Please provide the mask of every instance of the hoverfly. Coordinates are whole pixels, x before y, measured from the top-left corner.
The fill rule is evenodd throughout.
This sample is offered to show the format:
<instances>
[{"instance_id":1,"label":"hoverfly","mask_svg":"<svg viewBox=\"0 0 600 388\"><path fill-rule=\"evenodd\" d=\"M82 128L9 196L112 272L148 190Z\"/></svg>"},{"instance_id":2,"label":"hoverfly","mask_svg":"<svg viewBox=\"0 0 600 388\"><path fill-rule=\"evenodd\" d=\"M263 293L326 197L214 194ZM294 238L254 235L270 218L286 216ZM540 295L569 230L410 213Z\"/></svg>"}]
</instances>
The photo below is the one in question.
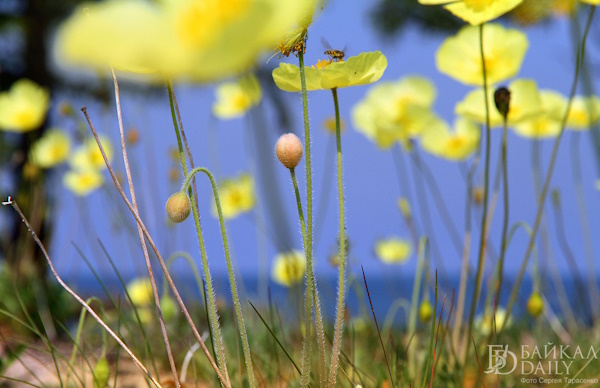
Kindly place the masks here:
<instances>
[{"instance_id":1,"label":"hoverfly","mask_svg":"<svg viewBox=\"0 0 600 388\"><path fill-rule=\"evenodd\" d=\"M321 42L326 49L323 54L330 56L331 59L335 62L337 62L342 61L345 55L344 50L345 52L345 48L342 50L333 49L326 39L323 37L321 37Z\"/></svg>"}]
</instances>

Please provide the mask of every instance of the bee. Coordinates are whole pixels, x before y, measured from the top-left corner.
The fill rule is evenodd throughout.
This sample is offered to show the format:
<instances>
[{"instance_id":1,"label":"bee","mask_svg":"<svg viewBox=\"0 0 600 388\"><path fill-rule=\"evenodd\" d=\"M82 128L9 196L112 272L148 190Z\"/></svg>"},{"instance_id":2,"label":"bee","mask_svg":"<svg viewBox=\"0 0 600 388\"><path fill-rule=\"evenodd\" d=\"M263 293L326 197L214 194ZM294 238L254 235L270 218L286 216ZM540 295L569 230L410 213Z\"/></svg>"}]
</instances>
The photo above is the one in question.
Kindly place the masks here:
<instances>
[{"instance_id":1,"label":"bee","mask_svg":"<svg viewBox=\"0 0 600 388\"><path fill-rule=\"evenodd\" d=\"M332 50L328 50L324 51L324 54L329 56L336 62L343 60L343 59L345 55L344 51L340 50L330 49Z\"/></svg>"},{"instance_id":2,"label":"bee","mask_svg":"<svg viewBox=\"0 0 600 388\"><path fill-rule=\"evenodd\" d=\"M321 37L321 42L326 49L324 52L324 54L329 56L333 61L337 62L343 60L345 53L344 54L345 48L342 50L333 49L328 42L324 37Z\"/></svg>"}]
</instances>

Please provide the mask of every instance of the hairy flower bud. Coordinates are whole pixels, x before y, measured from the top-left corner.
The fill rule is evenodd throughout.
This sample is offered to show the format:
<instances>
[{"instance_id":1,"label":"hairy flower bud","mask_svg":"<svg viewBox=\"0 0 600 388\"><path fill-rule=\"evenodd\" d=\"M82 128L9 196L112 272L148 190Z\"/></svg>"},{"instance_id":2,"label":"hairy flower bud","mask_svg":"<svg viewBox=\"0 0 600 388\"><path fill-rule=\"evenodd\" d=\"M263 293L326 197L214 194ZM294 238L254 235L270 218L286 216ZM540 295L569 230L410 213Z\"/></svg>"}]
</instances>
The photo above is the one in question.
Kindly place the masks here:
<instances>
[{"instance_id":1,"label":"hairy flower bud","mask_svg":"<svg viewBox=\"0 0 600 388\"><path fill-rule=\"evenodd\" d=\"M275 151L276 155L279 160L286 168L293 169L297 166L302 157L303 153L303 147L301 141L295 134L289 133L281 136L278 140L276 144Z\"/></svg>"},{"instance_id":2,"label":"hairy flower bud","mask_svg":"<svg viewBox=\"0 0 600 388\"><path fill-rule=\"evenodd\" d=\"M168 216L173 222L178 223L183 221L189 216L191 209L191 204L188 195L184 192L180 191L172 195L168 200L166 204L166 211Z\"/></svg>"}]
</instances>

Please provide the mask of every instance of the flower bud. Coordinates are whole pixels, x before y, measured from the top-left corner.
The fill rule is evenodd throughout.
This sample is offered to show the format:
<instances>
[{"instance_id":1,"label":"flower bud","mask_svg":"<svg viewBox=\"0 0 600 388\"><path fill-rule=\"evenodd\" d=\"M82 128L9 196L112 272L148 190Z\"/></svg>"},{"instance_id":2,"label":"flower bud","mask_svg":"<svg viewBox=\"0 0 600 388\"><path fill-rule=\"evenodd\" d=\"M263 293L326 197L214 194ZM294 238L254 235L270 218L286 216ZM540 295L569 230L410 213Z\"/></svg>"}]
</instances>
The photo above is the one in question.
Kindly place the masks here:
<instances>
[{"instance_id":1,"label":"flower bud","mask_svg":"<svg viewBox=\"0 0 600 388\"><path fill-rule=\"evenodd\" d=\"M295 134L289 133L281 136L278 140L276 144L275 151L276 155L279 160L286 168L293 169L297 166L303 154L303 147L301 141Z\"/></svg>"},{"instance_id":2,"label":"flower bud","mask_svg":"<svg viewBox=\"0 0 600 388\"><path fill-rule=\"evenodd\" d=\"M497 109L504 119L506 119L509 111L510 105L510 91L505 87L499 87L494 93L494 101Z\"/></svg>"},{"instance_id":3,"label":"flower bud","mask_svg":"<svg viewBox=\"0 0 600 388\"><path fill-rule=\"evenodd\" d=\"M423 301L419 307L418 315L420 320L424 323L428 322L431 318L433 311L432 307L429 301L425 300L426 301Z\"/></svg>"},{"instance_id":4,"label":"flower bud","mask_svg":"<svg viewBox=\"0 0 600 388\"><path fill-rule=\"evenodd\" d=\"M166 211L168 216L173 222L178 223L183 221L189 216L191 209L191 204L188 195L184 192L180 191L172 195L168 200L166 204Z\"/></svg>"},{"instance_id":5,"label":"flower bud","mask_svg":"<svg viewBox=\"0 0 600 388\"><path fill-rule=\"evenodd\" d=\"M103 355L98 361L96 365L93 370L94 382L94 388L103 388L107 386L110 375L110 370L107 359Z\"/></svg>"},{"instance_id":6,"label":"flower bud","mask_svg":"<svg viewBox=\"0 0 600 388\"><path fill-rule=\"evenodd\" d=\"M170 321L175 318L178 312L178 307L173 299L167 294L164 294L160 300L160 305L163 317L165 321Z\"/></svg>"},{"instance_id":7,"label":"flower bud","mask_svg":"<svg viewBox=\"0 0 600 388\"><path fill-rule=\"evenodd\" d=\"M527 302L527 310L530 315L534 317L538 317L543 311L544 307L544 303L539 293L537 292L533 292L530 296Z\"/></svg>"}]
</instances>

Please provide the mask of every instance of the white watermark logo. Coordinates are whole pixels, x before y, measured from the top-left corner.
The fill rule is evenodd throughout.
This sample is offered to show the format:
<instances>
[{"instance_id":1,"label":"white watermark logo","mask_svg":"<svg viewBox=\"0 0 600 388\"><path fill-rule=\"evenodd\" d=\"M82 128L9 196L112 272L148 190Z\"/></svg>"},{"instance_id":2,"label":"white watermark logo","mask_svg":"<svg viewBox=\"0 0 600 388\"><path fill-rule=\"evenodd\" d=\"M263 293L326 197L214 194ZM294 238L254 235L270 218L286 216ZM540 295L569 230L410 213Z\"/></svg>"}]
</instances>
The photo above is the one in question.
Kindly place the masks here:
<instances>
[{"instance_id":1,"label":"white watermark logo","mask_svg":"<svg viewBox=\"0 0 600 388\"><path fill-rule=\"evenodd\" d=\"M515 371L518 364L516 355L510 351L508 345L503 346L501 345L488 345L489 363L489 368L485 372L487 375L492 373L501 375L505 374L509 374Z\"/></svg>"},{"instance_id":2,"label":"white watermark logo","mask_svg":"<svg viewBox=\"0 0 600 388\"><path fill-rule=\"evenodd\" d=\"M486 374L506 375L515 372L523 376L522 382L530 384L549 383L566 383L575 381L569 377L574 361L581 360L598 359L597 351L591 346L587 352L579 346L573 347L569 345L556 345L550 342L542 346L521 345L520 357L514 352L510 350L508 345L488 345L488 367L485 371ZM583 379L587 382L598 383L598 379ZM547 378L544 376L552 376Z\"/></svg>"}]
</instances>

